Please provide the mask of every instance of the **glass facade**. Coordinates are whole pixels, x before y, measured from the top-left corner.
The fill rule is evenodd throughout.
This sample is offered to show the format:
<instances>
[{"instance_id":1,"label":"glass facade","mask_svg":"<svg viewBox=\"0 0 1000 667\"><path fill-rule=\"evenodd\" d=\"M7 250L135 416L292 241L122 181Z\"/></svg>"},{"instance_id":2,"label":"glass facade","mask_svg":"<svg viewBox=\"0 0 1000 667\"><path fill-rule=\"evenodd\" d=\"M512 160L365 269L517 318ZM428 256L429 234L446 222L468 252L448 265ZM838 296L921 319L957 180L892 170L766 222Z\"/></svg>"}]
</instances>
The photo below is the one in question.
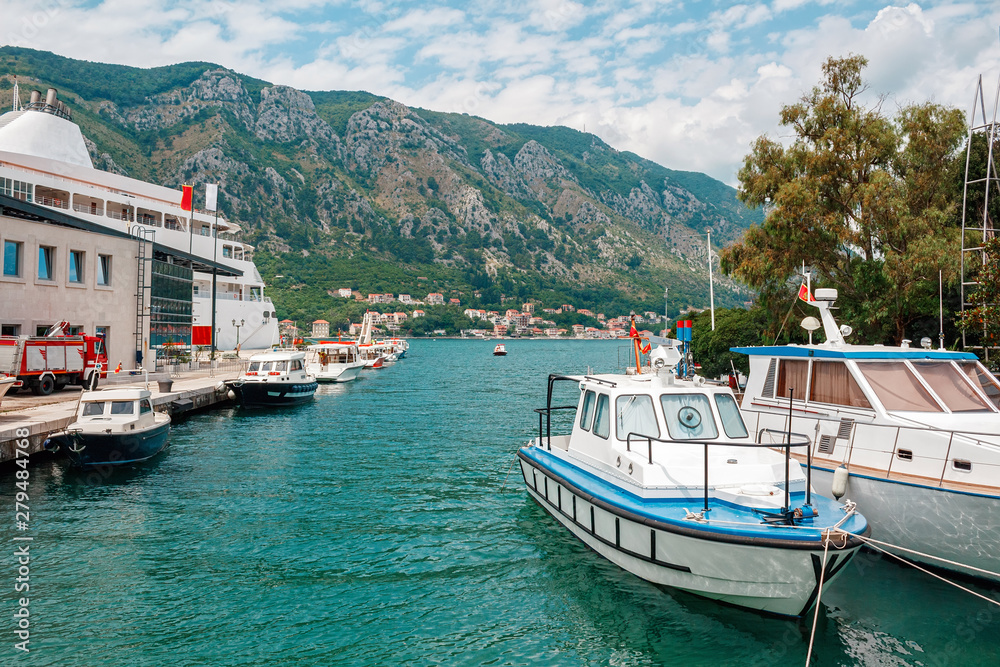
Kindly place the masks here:
<instances>
[{"instance_id":1,"label":"glass facade","mask_svg":"<svg viewBox=\"0 0 1000 667\"><path fill-rule=\"evenodd\" d=\"M193 272L191 268L156 260L152 264L152 275L150 311L150 331L149 344L151 348L161 348L166 344L178 344L186 347L190 341L192 321L192 300Z\"/></svg>"}]
</instances>

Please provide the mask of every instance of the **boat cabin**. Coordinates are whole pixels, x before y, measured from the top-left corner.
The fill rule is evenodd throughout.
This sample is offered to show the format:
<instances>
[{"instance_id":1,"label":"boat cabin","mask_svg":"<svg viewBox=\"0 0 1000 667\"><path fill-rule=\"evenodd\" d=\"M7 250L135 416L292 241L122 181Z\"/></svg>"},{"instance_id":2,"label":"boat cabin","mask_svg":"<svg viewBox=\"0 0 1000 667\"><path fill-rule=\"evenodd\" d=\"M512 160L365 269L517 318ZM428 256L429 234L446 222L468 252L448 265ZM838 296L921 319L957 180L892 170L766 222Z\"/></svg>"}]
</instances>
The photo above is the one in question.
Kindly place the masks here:
<instances>
[{"instance_id":1,"label":"boat cabin","mask_svg":"<svg viewBox=\"0 0 1000 667\"><path fill-rule=\"evenodd\" d=\"M250 358L246 371L239 378L250 381L305 381L312 379L307 376L305 365L305 353L298 351L286 351L278 350L255 355Z\"/></svg>"},{"instance_id":2,"label":"boat cabin","mask_svg":"<svg viewBox=\"0 0 1000 667\"><path fill-rule=\"evenodd\" d=\"M115 430L131 430L152 426L156 421L149 390L121 389L107 389L102 391L85 393L78 407L76 426L99 426L103 429L108 428Z\"/></svg>"}]
</instances>

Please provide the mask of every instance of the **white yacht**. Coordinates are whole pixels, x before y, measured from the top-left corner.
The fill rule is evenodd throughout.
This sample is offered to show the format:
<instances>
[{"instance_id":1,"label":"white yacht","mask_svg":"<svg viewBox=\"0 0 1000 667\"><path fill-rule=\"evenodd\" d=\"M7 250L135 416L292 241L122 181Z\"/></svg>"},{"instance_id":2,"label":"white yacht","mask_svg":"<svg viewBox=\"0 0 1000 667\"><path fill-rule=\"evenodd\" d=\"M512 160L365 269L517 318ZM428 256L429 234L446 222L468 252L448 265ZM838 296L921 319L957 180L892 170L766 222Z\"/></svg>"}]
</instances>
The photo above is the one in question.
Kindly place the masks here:
<instances>
[{"instance_id":1,"label":"white yacht","mask_svg":"<svg viewBox=\"0 0 1000 667\"><path fill-rule=\"evenodd\" d=\"M265 349L278 342L278 328L274 305L264 294L264 283L253 262L253 247L234 238L240 227L215 213L201 210L188 211L181 208L182 192L94 168L81 130L72 120L70 110L58 98L56 89L49 89L44 99L38 91L31 91L29 104L21 105L16 83L12 110L0 116L0 193L25 201L64 212L79 219L119 231L151 234L156 244L228 266L243 274L239 276L217 276L216 299L217 348ZM202 327L203 338L210 335L212 320L212 274L195 271L193 285L193 327Z\"/></svg>"}]
</instances>

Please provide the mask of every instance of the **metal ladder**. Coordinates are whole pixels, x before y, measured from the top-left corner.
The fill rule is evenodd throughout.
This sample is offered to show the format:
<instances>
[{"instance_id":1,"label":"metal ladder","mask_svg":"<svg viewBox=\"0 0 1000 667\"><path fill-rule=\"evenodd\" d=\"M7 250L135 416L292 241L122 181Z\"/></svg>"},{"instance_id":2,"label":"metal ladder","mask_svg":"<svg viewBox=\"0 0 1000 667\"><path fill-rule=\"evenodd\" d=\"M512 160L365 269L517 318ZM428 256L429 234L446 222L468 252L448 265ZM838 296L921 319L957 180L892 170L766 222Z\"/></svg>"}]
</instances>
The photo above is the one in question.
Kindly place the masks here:
<instances>
[{"instance_id":1,"label":"metal ladder","mask_svg":"<svg viewBox=\"0 0 1000 667\"><path fill-rule=\"evenodd\" d=\"M969 127L962 206L961 261L961 312L977 307L970 299L979 286L978 271L986 262L985 243L996 235L995 224L989 213L990 198L1000 196L1000 177L997 172L997 160L1000 156L1000 151L993 151L1000 132L1000 125L997 121L998 103L1000 99L1000 80L998 84L993 107L992 120L987 120L982 75L979 76ZM973 145L975 137L983 137L979 141L986 141L986 173L969 173ZM962 344L964 349L984 349L985 361L989 361L990 351L998 348L979 344L982 340L967 340L967 331L962 329ZM984 193L981 210L969 211L969 190ZM978 338L973 334L970 338Z\"/></svg>"},{"instance_id":2,"label":"metal ladder","mask_svg":"<svg viewBox=\"0 0 1000 667\"><path fill-rule=\"evenodd\" d=\"M142 351L143 347L144 318L149 317L145 311L145 293L147 288L152 286L147 285L147 273L151 273L151 269L147 272L147 263L152 262L152 246L154 238L155 230L146 228L140 225L133 225L130 230L130 234L138 241L137 258L137 283L136 302L135 349L137 353Z\"/></svg>"}]
</instances>

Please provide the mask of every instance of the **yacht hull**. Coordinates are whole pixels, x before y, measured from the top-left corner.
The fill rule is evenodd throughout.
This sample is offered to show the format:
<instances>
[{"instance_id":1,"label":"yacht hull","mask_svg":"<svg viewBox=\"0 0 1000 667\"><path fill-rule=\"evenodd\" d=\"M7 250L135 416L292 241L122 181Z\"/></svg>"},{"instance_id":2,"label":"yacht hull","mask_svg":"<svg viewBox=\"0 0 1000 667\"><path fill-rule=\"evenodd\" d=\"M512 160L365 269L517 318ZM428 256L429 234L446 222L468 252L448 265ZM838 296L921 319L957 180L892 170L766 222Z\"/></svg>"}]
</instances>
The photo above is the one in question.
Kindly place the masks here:
<instances>
[{"instance_id":1,"label":"yacht hull","mask_svg":"<svg viewBox=\"0 0 1000 667\"><path fill-rule=\"evenodd\" d=\"M365 363L359 362L355 364L333 365L329 365L313 372L318 383L342 383L351 381L355 379L359 376L361 370L365 367Z\"/></svg>"},{"instance_id":2,"label":"yacht hull","mask_svg":"<svg viewBox=\"0 0 1000 667\"><path fill-rule=\"evenodd\" d=\"M845 496L863 508L872 528L874 538L907 549L993 572L1000 572L1000 496L965 492L892 480L881 479L852 472L849 476ZM1000 576L992 576L918 555L888 548L893 552L910 560L999 582ZM814 466L812 480L818 494L832 495L833 469Z\"/></svg>"},{"instance_id":3,"label":"yacht hull","mask_svg":"<svg viewBox=\"0 0 1000 667\"><path fill-rule=\"evenodd\" d=\"M718 534L699 536L696 522L682 529L637 515L604 502L519 452L520 467L529 495L576 537L603 557L627 571L654 584L681 589L714 600L774 615L796 617L804 615L813 605L819 592L821 574L824 589L841 573L860 547L860 541L851 539L844 549L829 548L824 575L822 540L787 540L738 537L722 539Z\"/></svg>"},{"instance_id":4,"label":"yacht hull","mask_svg":"<svg viewBox=\"0 0 1000 667\"><path fill-rule=\"evenodd\" d=\"M245 407L290 406L308 402L312 400L319 384L315 381L288 383L266 382L253 382L238 381L228 383L235 395L238 402Z\"/></svg>"}]
</instances>

